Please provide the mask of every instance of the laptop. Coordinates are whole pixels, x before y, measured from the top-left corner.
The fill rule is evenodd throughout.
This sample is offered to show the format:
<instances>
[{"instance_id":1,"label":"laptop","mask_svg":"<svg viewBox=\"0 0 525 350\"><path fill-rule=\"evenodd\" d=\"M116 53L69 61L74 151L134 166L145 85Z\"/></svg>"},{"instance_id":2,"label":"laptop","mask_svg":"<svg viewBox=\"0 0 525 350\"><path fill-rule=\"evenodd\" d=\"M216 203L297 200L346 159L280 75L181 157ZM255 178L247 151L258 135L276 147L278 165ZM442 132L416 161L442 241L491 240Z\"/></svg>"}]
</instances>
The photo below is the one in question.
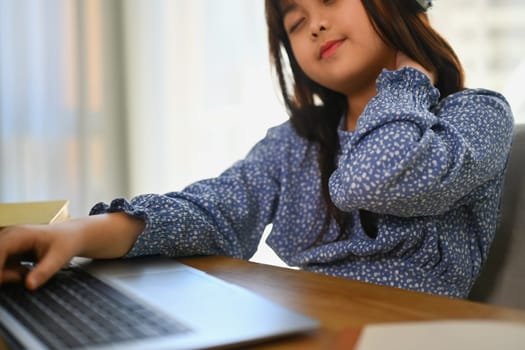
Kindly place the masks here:
<instances>
[{"instance_id":1,"label":"laptop","mask_svg":"<svg viewBox=\"0 0 525 350\"><path fill-rule=\"evenodd\" d=\"M271 339L315 330L320 325L317 320L289 309L245 289L217 278L172 259L152 257L148 258L103 261L75 260L44 286L34 292L28 291L20 284L5 284L0 287L0 324L11 347L34 349L198 349L239 347Z\"/></svg>"}]
</instances>

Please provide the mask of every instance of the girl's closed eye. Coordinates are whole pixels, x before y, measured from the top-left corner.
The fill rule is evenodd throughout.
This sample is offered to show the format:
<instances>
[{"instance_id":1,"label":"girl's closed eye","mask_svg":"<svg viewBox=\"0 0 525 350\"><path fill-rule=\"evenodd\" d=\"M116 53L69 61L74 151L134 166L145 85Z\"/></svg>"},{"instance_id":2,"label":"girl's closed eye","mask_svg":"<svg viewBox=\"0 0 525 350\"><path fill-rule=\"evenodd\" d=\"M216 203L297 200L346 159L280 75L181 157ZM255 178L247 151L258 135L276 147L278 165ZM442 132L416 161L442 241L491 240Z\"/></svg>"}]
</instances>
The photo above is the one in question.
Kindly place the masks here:
<instances>
[{"instance_id":1,"label":"girl's closed eye","mask_svg":"<svg viewBox=\"0 0 525 350\"><path fill-rule=\"evenodd\" d=\"M289 28L288 31L290 34L296 32L299 28L300 30L301 25L304 23L305 19L306 18L302 17L297 20L295 20Z\"/></svg>"}]
</instances>

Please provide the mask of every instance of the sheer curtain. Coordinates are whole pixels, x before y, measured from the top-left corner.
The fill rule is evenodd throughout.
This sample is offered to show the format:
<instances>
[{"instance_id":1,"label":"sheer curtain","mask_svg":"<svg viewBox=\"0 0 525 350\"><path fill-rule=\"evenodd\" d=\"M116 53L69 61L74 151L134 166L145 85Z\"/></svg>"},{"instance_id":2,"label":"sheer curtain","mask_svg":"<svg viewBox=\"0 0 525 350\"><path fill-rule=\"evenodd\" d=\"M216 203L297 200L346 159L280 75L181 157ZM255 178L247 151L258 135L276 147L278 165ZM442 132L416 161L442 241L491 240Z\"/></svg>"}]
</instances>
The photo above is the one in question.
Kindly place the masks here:
<instances>
[{"instance_id":1,"label":"sheer curtain","mask_svg":"<svg viewBox=\"0 0 525 350\"><path fill-rule=\"evenodd\" d=\"M70 199L72 216L84 215L95 200L128 193L127 164L124 148L122 91L120 35L120 2L98 0L80 1L58 0L35 1L31 0L0 0L0 200L4 202L58 199Z\"/></svg>"},{"instance_id":2,"label":"sheer curtain","mask_svg":"<svg viewBox=\"0 0 525 350\"><path fill-rule=\"evenodd\" d=\"M525 2L521 0L456 0L454 1L434 1L434 8L430 11L432 22L451 43L464 63L467 79L467 85L474 88L481 87L495 90L504 93L513 108L516 123L525 123L525 96L522 92L522 86L525 79L525 46L522 41L525 34Z\"/></svg>"},{"instance_id":3,"label":"sheer curtain","mask_svg":"<svg viewBox=\"0 0 525 350\"><path fill-rule=\"evenodd\" d=\"M231 0L226 1L206 0L128 0L123 2L125 18L128 100L128 108L130 121L129 146L131 164L130 181L132 193L161 192L180 189L194 180L217 175L248 152L252 145L266 133L267 128L285 120L284 109L280 104L271 78L266 43L266 31L264 19L264 5L262 1Z\"/></svg>"},{"instance_id":4,"label":"sheer curtain","mask_svg":"<svg viewBox=\"0 0 525 350\"><path fill-rule=\"evenodd\" d=\"M0 0L0 200L4 202L64 198L71 199L71 211L74 216L84 215L94 202L120 196L130 196L146 192L163 192L180 189L194 180L216 175L244 155L257 140L264 136L267 128L284 120L285 116L275 93L268 63L263 5L261 1L163 0L90 1L50 0Z\"/></svg>"}]
</instances>

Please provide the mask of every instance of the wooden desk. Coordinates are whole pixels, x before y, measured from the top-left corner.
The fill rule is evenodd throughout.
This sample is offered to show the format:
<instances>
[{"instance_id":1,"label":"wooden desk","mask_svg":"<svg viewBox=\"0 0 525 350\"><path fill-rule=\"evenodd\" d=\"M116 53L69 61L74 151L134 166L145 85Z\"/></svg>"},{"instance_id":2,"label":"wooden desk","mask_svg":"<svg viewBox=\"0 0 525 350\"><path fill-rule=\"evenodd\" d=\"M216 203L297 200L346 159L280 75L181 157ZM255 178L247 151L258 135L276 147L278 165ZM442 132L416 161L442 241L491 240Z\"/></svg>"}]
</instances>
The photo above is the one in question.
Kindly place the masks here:
<instances>
[{"instance_id":1,"label":"wooden desk","mask_svg":"<svg viewBox=\"0 0 525 350\"><path fill-rule=\"evenodd\" d=\"M223 257L181 258L182 262L225 280L244 287L292 309L308 314L322 322L319 331L308 334L269 342L252 348L257 350L268 349L334 349L349 328L359 327L369 323L423 320L452 319L485 319L508 320L525 322L525 312L461 300L431 295L369 284L302 271L276 267Z\"/></svg>"}]
</instances>

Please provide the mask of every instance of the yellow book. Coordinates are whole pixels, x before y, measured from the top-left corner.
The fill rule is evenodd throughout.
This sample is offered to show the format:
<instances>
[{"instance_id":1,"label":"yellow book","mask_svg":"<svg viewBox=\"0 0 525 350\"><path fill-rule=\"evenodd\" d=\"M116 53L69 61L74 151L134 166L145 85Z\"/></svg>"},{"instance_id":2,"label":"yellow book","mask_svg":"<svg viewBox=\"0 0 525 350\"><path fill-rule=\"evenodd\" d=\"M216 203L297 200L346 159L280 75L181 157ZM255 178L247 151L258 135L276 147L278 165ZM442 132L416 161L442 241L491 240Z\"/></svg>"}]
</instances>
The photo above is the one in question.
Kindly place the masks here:
<instances>
[{"instance_id":1,"label":"yellow book","mask_svg":"<svg viewBox=\"0 0 525 350\"><path fill-rule=\"evenodd\" d=\"M0 229L9 226L24 224L48 224L55 223L67 220L69 217L68 207L69 201L65 200L57 200L53 201L26 202L8 203L0 203Z\"/></svg>"}]
</instances>

